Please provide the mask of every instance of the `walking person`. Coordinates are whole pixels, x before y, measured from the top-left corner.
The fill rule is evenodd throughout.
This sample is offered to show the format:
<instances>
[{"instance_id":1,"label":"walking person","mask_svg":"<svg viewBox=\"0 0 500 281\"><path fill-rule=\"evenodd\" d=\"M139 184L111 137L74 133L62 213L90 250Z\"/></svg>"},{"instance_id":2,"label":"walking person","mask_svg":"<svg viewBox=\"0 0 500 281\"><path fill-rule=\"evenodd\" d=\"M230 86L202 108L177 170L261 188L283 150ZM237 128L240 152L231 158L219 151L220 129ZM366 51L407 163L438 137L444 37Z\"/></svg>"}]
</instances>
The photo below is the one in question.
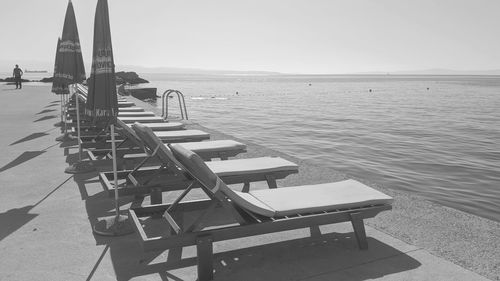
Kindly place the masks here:
<instances>
[{"instance_id":1,"label":"walking person","mask_svg":"<svg viewBox=\"0 0 500 281\"><path fill-rule=\"evenodd\" d=\"M16 87L16 89L21 89L22 87L22 82L21 78L23 74L22 68L21 70L17 64L16 64L14 69L13 72L13 76L15 81Z\"/></svg>"}]
</instances>

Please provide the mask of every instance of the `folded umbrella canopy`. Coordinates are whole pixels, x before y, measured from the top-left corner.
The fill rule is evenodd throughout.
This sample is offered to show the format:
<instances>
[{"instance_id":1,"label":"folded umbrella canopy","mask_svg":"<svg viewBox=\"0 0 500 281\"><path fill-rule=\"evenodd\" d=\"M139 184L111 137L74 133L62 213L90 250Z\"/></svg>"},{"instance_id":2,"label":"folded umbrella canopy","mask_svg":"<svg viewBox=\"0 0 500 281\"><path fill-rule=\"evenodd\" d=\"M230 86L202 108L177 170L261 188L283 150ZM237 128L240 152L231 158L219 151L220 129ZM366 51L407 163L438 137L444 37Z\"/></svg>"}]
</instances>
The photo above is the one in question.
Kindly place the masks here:
<instances>
[{"instance_id":1,"label":"folded umbrella canopy","mask_svg":"<svg viewBox=\"0 0 500 281\"><path fill-rule=\"evenodd\" d=\"M114 137L114 126L118 113L118 105L115 74L115 69L111 39L108 6L107 0L98 0L95 17L94 27L93 58L89 83L87 101L85 108L85 114L92 117L96 120L105 121L110 125L112 141L113 165L113 170L115 181L115 186L118 186L117 179L116 152L116 147ZM114 236L129 234L133 232L126 216L120 215L118 200L118 188L115 188L115 217L104 218L94 225L94 232L101 235Z\"/></svg>"},{"instance_id":2,"label":"folded umbrella canopy","mask_svg":"<svg viewBox=\"0 0 500 281\"><path fill-rule=\"evenodd\" d=\"M54 69L53 76L52 87L51 91L57 95L68 94L68 88L64 86L61 82L60 80L56 77L62 75L57 70L62 67L58 64L60 64L61 58L60 60L61 54L59 51L59 48L61 40L59 37L58 39L56 51Z\"/></svg>"},{"instance_id":3,"label":"folded umbrella canopy","mask_svg":"<svg viewBox=\"0 0 500 281\"><path fill-rule=\"evenodd\" d=\"M59 48L61 40L62 39L58 38L56 49L55 59L53 76L52 87L51 91L56 94L60 96L60 107L61 113L60 115L61 119L60 123L62 131L63 130L65 129L61 126L64 124L63 115L64 117L64 108L63 95L68 94L68 88L63 86L56 78L56 74L58 69L58 64L60 60L60 55ZM64 136L63 136L59 138L62 140Z\"/></svg>"},{"instance_id":4,"label":"folded umbrella canopy","mask_svg":"<svg viewBox=\"0 0 500 281\"><path fill-rule=\"evenodd\" d=\"M79 38L75 15L72 3L69 0L66 12L62 35L58 50L60 54L58 61L57 71L54 75L54 78L60 83L67 86L67 85L81 82L86 79L85 71Z\"/></svg>"},{"instance_id":5,"label":"folded umbrella canopy","mask_svg":"<svg viewBox=\"0 0 500 281\"><path fill-rule=\"evenodd\" d=\"M53 90L56 90L55 94L62 94L65 98L69 92L69 85L72 84L81 82L86 79L85 71L80 44L78 31L75 14L71 0L70 0L67 7L64 22L62 35L59 43L58 44L58 50L56 56L56 65L54 75ZM64 140L67 133L65 130L65 134L56 140Z\"/></svg>"},{"instance_id":6,"label":"folded umbrella canopy","mask_svg":"<svg viewBox=\"0 0 500 281\"><path fill-rule=\"evenodd\" d=\"M88 87L88 93L87 102L85 106L85 111L86 115L93 117L99 120L105 120L113 123L118 114L118 106L116 85L115 70L112 47L109 19L108 6L107 1L98 0L95 17L94 29L93 58L90 77Z\"/></svg>"}]
</instances>

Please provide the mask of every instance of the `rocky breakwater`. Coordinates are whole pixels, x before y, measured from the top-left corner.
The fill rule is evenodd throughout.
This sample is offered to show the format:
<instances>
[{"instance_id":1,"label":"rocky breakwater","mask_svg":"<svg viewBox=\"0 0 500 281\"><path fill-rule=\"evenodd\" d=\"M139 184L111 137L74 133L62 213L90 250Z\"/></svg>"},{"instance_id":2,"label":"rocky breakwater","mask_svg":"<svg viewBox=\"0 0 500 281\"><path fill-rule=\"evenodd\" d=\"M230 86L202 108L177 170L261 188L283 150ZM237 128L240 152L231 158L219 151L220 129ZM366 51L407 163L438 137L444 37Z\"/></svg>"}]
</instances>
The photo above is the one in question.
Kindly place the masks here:
<instances>
[{"instance_id":1,"label":"rocky breakwater","mask_svg":"<svg viewBox=\"0 0 500 281\"><path fill-rule=\"evenodd\" d=\"M127 72L121 71L115 73L116 79L116 83L117 85L124 84L135 85L137 84L148 83L150 82L140 77L137 73L133 72ZM53 81L53 77L48 77L40 80L39 82L52 83ZM8 82L12 82L5 79L4 80L0 79L0 81ZM27 80L23 80L23 82L30 82L32 81ZM9 79L14 79L12 78L6 78Z\"/></svg>"},{"instance_id":2,"label":"rocky breakwater","mask_svg":"<svg viewBox=\"0 0 500 281\"><path fill-rule=\"evenodd\" d=\"M0 79L0 82L14 83L15 82L15 78L11 77L8 77L4 79ZM23 83L26 82L32 82L29 80L25 79L21 79L21 80Z\"/></svg>"},{"instance_id":3,"label":"rocky breakwater","mask_svg":"<svg viewBox=\"0 0 500 281\"><path fill-rule=\"evenodd\" d=\"M115 73L116 79L116 83L119 84L128 84L133 85L145 83L149 83L150 82L142 78L140 78L138 74L134 72L127 72L121 71Z\"/></svg>"}]
</instances>

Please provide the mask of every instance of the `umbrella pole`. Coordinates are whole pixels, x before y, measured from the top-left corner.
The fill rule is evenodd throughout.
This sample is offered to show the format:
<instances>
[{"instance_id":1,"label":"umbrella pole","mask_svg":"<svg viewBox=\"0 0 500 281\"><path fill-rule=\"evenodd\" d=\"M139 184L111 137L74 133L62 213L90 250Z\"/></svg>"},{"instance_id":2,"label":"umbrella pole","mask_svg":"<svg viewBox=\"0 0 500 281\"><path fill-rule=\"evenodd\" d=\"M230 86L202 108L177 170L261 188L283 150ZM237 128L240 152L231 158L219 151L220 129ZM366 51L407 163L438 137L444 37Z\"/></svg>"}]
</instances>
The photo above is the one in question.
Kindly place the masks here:
<instances>
[{"instance_id":1,"label":"umbrella pole","mask_svg":"<svg viewBox=\"0 0 500 281\"><path fill-rule=\"evenodd\" d=\"M77 122L77 135L78 147L78 151L79 161L83 160L82 159L82 149L81 145L80 126L80 114L79 103L79 99L77 95L76 91L73 87L74 91L72 92L74 92L76 103ZM74 83L73 86L74 88Z\"/></svg>"},{"instance_id":2,"label":"umbrella pole","mask_svg":"<svg viewBox=\"0 0 500 281\"><path fill-rule=\"evenodd\" d=\"M63 120L63 109L62 105L63 105L62 97L63 96L59 95L60 99L60 116L61 122L60 120L61 128L62 130Z\"/></svg>"},{"instance_id":3,"label":"umbrella pole","mask_svg":"<svg viewBox=\"0 0 500 281\"><path fill-rule=\"evenodd\" d=\"M80 131L80 117L79 100L76 88L76 84L72 84L70 87L74 93L76 105L77 132L78 152L78 162L74 163L65 169L65 173L74 174L86 173L94 171L95 169L94 165L89 161L82 161L82 151Z\"/></svg>"},{"instance_id":4,"label":"umbrella pole","mask_svg":"<svg viewBox=\"0 0 500 281\"><path fill-rule=\"evenodd\" d=\"M64 136L68 135L67 134L67 113L66 109L67 107L67 103L66 94L63 94L63 101L64 105L63 106L64 122Z\"/></svg>"},{"instance_id":5,"label":"umbrella pole","mask_svg":"<svg viewBox=\"0 0 500 281\"><path fill-rule=\"evenodd\" d=\"M115 216L118 221L119 215L120 217L119 210L120 212L118 201L118 183L116 154L115 133L114 128L114 124L111 124L110 127L112 142L112 162L113 168L114 186L115 190L114 194L115 204Z\"/></svg>"},{"instance_id":6,"label":"umbrella pole","mask_svg":"<svg viewBox=\"0 0 500 281\"><path fill-rule=\"evenodd\" d=\"M129 234L133 233L133 229L130 224L127 216L120 215L120 208L118 198L118 188L119 190L118 182L117 173L116 150L114 124L110 124L110 128L112 140L112 156L114 183L114 190L115 216L103 218L99 222L95 224L93 229L95 233L100 235L107 236L120 236Z\"/></svg>"},{"instance_id":7,"label":"umbrella pole","mask_svg":"<svg viewBox=\"0 0 500 281\"><path fill-rule=\"evenodd\" d=\"M62 135L56 138L56 141L59 141L64 142L70 140L70 139L67 132L67 126L66 107L66 96L65 94L61 94L60 96L61 106L61 121L60 126L61 124L61 129Z\"/></svg>"}]
</instances>

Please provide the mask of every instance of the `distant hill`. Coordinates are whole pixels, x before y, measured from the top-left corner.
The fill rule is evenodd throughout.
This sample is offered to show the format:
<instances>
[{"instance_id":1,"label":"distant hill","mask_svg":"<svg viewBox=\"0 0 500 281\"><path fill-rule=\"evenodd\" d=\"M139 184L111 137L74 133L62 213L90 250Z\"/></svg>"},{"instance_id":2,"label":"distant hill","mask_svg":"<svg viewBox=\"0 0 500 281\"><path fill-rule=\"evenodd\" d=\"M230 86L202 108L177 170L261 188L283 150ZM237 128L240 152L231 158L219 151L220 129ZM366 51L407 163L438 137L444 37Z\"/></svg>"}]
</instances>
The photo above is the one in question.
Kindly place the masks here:
<instances>
[{"instance_id":1,"label":"distant hill","mask_svg":"<svg viewBox=\"0 0 500 281\"><path fill-rule=\"evenodd\" d=\"M134 71L140 73L146 73L179 74L232 74L236 75L241 74L265 75L282 74L278 72L262 71L245 71L223 70L212 70L192 68L165 67L147 67L127 65L117 65L115 69L122 71Z\"/></svg>"},{"instance_id":2,"label":"distant hill","mask_svg":"<svg viewBox=\"0 0 500 281\"><path fill-rule=\"evenodd\" d=\"M460 70L440 69L430 69L426 70L420 70L404 71L400 71L390 72L387 74L402 75L500 75L500 69L494 70Z\"/></svg>"},{"instance_id":3,"label":"distant hill","mask_svg":"<svg viewBox=\"0 0 500 281\"><path fill-rule=\"evenodd\" d=\"M247 71L221 70L215 70L191 68L169 67L148 67L129 65L124 65L116 64L116 71L131 71L139 73L195 74L210 74L249 75L267 75L288 74L290 73L283 73L267 71L255 71L251 70ZM330 73L333 75L337 74L341 75L345 74L350 75L371 75L369 74L384 75L388 74L397 75L500 75L500 69L486 70L457 70L434 68L436 69L400 71L379 71L367 72L345 73ZM50 75L54 67L53 62L45 61L40 61L20 60L16 61L12 60L0 60L0 72L5 73L11 72L15 64L19 64L22 69L47 69ZM90 72L90 65L87 64L85 68L88 76ZM299 75L302 73L293 73Z\"/></svg>"}]
</instances>

